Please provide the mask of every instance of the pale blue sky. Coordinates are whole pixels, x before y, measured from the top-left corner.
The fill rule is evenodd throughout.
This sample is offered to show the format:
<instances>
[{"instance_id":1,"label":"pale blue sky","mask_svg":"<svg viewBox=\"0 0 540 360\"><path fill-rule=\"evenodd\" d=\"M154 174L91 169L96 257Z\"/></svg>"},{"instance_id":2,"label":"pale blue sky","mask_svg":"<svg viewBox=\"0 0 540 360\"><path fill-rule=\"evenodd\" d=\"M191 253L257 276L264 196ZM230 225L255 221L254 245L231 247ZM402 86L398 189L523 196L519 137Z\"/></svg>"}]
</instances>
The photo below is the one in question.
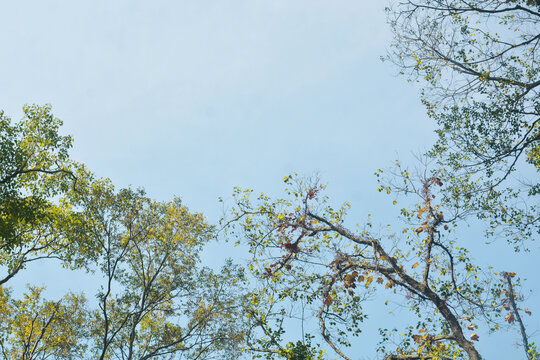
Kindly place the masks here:
<instances>
[{"instance_id":1,"label":"pale blue sky","mask_svg":"<svg viewBox=\"0 0 540 360\"><path fill-rule=\"evenodd\" d=\"M415 88L402 77L396 77L397 69L379 59L385 52L391 36L385 20L384 2L370 1L271 0L123 1L30 1L18 0L0 4L0 107L15 119L20 118L23 104L52 104L54 113L64 121L64 131L75 136L73 158L84 163L100 176L109 177L119 186L143 186L153 198L164 200L176 195L182 197L191 210L203 212L213 222L222 214L217 197L228 197L236 185L272 193L281 189L281 178L292 172L307 174L318 172L336 202L350 201L360 222L367 213L388 213L387 199L377 193L373 173L377 168L390 166L395 157L410 159L411 151L421 151L434 140L432 122L426 117ZM79 282L76 277L62 274L58 281L47 285L59 291ZM50 272L33 273L32 280L46 282ZM211 259L220 259L223 248L217 247L207 255ZM533 262L519 258L523 271L532 270ZM522 350L507 347L508 355Z\"/></svg>"},{"instance_id":2,"label":"pale blue sky","mask_svg":"<svg viewBox=\"0 0 540 360\"><path fill-rule=\"evenodd\" d=\"M379 60L390 40L382 5L361 4L357 1L252 1L91 1L46 1L18 2L11 6L3 5L0 39L2 57L0 98L5 111L17 118L24 103L51 103L57 116L65 121L65 130L76 138L74 156L102 176L112 177L116 184L145 186L152 195L163 199L178 194L194 209L207 211L217 197L228 194L234 185L270 187L290 171L311 172L317 169L328 182L343 181L342 187L361 189L360 182L396 155L428 144L421 135L431 135L431 122L426 119L415 90L401 78L394 77L397 70Z\"/></svg>"}]
</instances>

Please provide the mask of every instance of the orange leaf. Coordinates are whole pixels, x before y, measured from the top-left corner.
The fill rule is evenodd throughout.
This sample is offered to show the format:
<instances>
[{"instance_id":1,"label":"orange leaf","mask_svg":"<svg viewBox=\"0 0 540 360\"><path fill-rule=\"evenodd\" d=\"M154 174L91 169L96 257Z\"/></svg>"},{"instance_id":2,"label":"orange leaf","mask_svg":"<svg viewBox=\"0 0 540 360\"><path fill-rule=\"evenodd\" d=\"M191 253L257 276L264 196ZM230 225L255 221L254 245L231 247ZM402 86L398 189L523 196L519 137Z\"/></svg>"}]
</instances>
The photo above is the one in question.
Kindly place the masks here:
<instances>
[{"instance_id":1,"label":"orange leaf","mask_svg":"<svg viewBox=\"0 0 540 360\"><path fill-rule=\"evenodd\" d=\"M515 321L515 318L513 313L510 313L506 315L505 320L506 321L511 324L512 323Z\"/></svg>"},{"instance_id":2,"label":"orange leaf","mask_svg":"<svg viewBox=\"0 0 540 360\"><path fill-rule=\"evenodd\" d=\"M420 264L416 263L412 266L413 269L417 267L417 266Z\"/></svg>"}]
</instances>

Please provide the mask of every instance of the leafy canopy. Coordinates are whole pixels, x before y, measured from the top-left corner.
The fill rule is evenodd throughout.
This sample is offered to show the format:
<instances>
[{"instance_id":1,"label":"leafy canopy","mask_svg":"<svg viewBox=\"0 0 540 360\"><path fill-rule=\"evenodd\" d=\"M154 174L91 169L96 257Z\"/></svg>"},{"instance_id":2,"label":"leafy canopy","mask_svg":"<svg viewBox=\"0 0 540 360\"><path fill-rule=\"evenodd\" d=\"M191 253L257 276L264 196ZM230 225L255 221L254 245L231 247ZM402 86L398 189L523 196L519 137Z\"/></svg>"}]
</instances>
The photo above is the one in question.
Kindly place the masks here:
<instances>
[{"instance_id":1,"label":"leafy canopy","mask_svg":"<svg viewBox=\"0 0 540 360\"><path fill-rule=\"evenodd\" d=\"M539 184L537 180L540 167L540 70L538 57L540 10L537 2L529 0L456 0L397 1L387 10L390 23L394 31L394 40L388 58L398 65L399 70L422 85L422 99L428 110L428 114L437 121L439 139L429 155L437 160L448 190L445 194L446 201L457 203L463 208L477 213L481 219L489 219L491 226L490 234L499 234L501 229L508 240L521 245L525 239L537 237L540 227L538 204Z\"/></svg>"}]
</instances>

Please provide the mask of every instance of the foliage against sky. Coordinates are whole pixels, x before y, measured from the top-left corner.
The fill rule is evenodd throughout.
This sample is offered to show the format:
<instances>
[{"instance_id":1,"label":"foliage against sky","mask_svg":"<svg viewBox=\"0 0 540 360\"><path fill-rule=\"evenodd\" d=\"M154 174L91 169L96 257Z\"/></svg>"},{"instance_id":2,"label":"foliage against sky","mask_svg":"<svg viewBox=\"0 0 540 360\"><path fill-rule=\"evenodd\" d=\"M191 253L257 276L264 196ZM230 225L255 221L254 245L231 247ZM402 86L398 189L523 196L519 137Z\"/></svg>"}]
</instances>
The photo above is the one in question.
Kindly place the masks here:
<instances>
[{"instance_id":1,"label":"foliage against sky","mask_svg":"<svg viewBox=\"0 0 540 360\"><path fill-rule=\"evenodd\" d=\"M499 234L502 228L507 240L519 244L537 237L540 230L538 202L539 185L537 180L540 169L540 75L538 50L539 42L540 8L534 1L518 0L462 1L426 0L395 2L387 10L394 37L389 57L408 77L419 81L422 87L422 98L430 116L437 122L439 138L431 153L439 162L439 168L446 170L440 175L452 184L452 191L446 194L449 201L457 202L463 209L475 209L481 218L492 222L491 234Z\"/></svg>"},{"instance_id":2,"label":"foliage against sky","mask_svg":"<svg viewBox=\"0 0 540 360\"><path fill-rule=\"evenodd\" d=\"M8 10L3 26L11 29L9 38L2 38L7 53L24 54L4 59L9 65L2 68L2 78L14 80L2 94L14 109L26 102L52 102L68 123L69 132L75 131L82 144L78 154L100 170L100 174L110 176L124 184L144 184L161 198L170 199L171 191L187 197L190 205L213 204L217 196L228 192L231 185L240 183L263 187L290 170L322 170L324 180L332 186L347 178L346 186L338 186L340 197L360 204L371 213L380 208L367 194L369 187L358 179L372 172L373 166L384 167L386 153L399 149L406 151L429 138L430 126L419 126L410 137L413 127L420 123L420 112L414 110L412 91L405 92L403 83L390 81L384 74L389 69L364 59L379 56L385 43L374 29L384 28L382 23L374 25L373 5L345 2L328 7L321 2L291 4L277 1L267 8L256 2L243 6L225 7L221 5L209 13L204 5L153 6L148 17L148 6L137 4L107 8L98 2L82 10L75 5L61 6L54 11L37 4L26 10L24 21L15 21L21 15ZM462 166L482 152L464 145L476 143L492 157L498 151L509 158L531 159L534 166L534 126L511 111L497 106L471 107L469 102L456 108L425 96L427 106L439 106L431 115L443 126L437 155L456 169L464 170ZM81 208L60 207L57 196L82 204L89 193L82 192L82 197L76 193L39 197L48 201L41 203L48 212L47 221L21 217L16 226L39 226L39 232L28 232L3 260L5 265L12 260L14 270L26 248L33 248L31 255L42 256L35 248L33 240L59 245L46 255L80 267L86 260L104 264L108 261L96 255L88 239ZM299 293L311 293L314 308L319 312L321 303L337 313L351 316L351 326L361 326L362 309L352 306L364 300L364 285L367 298L375 291L393 293L399 286L390 286L381 272L382 285L375 275L338 269L342 262L334 262L336 245L325 248L318 266L298 273L298 277L319 274L309 289L299 288ZM426 181L434 177L419 178L404 179L417 188L421 206L409 206L416 201L405 201L404 217L413 223L401 238L380 235L376 230L369 240L378 240L385 252L396 253L393 242L409 249L407 271L423 281L417 272L427 269L445 269L446 283L433 285L439 295L451 288L454 292L448 301L457 304L467 303L456 290L448 271L448 253L429 239L429 232L455 224L434 223L439 210L418 212L427 207L421 191ZM444 221L451 221L454 209L464 202L478 213L488 199L497 199L497 205L489 208L486 216L497 226L505 223L511 213L509 230L521 238L505 237L524 245L525 231L535 230L527 221L535 216L533 192L525 207L516 207L514 187L501 188L501 194L493 193L487 197L463 198L468 186L473 186L469 180L456 177L449 171L440 175L446 187L441 189L432 183L438 198L434 203L444 212ZM320 355L319 350L327 341L323 338L297 337L299 333L272 323L269 329L274 332L276 342L268 341L268 335L249 339L251 345L269 346L267 354L300 358L310 356L332 356L330 351ZM133 316L145 307L126 302L124 307L115 308L117 317L111 323L122 340L111 348L110 354L141 354L155 348L160 339L148 335L142 327L129 328L116 320L129 317L132 325L146 322ZM281 310L264 302L267 291L284 291L284 302L296 302L286 281L270 283L265 267L278 263L269 270L272 274L294 247L285 243L278 246L269 263L260 269L265 287L252 299L254 307L269 310L270 318L280 320ZM454 343L452 339L435 339L437 332L448 330L434 328L423 332L405 332L399 349L429 352ZM222 294L216 285L240 275L236 272L210 274L201 270L200 274L209 288L197 288L206 294ZM479 193L503 177L510 163L501 163L493 177L482 177L494 162L488 158L488 162L481 163L473 171L483 180ZM486 328L459 318L467 340L481 348ZM516 312L500 294L487 294L499 299L502 309L491 315L506 325ZM460 266L472 264L471 274L459 273L456 282L476 285L474 276L479 270L472 259L466 256L455 262ZM513 125L501 134L491 131L502 128L496 123L485 128L477 127L494 116L502 118L506 124L526 124L516 133ZM434 310L433 301L429 305L405 292L395 293L421 312ZM430 258L421 252L434 245L447 259L446 263L425 263ZM332 289L347 290L329 301L320 280L334 277L336 281L325 291L332 297ZM58 124L47 108L29 107L47 123ZM464 139L453 125L468 116L472 120L465 124L471 138ZM340 331L339 322L326 327L327 333L345 342L350 341ZM294 271L301 268L302 261L316 254L299 252L296 264L285 262ZM139 348L129 350L131 334L149 340ZM471 241L467 236L453 237L443 231L445 244ZM295 212L290 210L280 221L294 229ZM520 290L515 277L501 277L492 273L496 286L503 286L505 278L515 279L516 291ZM153 202L139 193L140 201L166 207L173 206L169 201ZM89 192L95 179L85 176L77 177ZM343 217L341 210L321 209L323 215ZM524 146L520 151L509 150L505 140ZM485 308L470 306L476 310L461 308L455 312L476 311L484 316ZM67 247L75 237L86 240L77 244L76 251ZM274 198L265 198L262 205L272 208L276 203ZM371 259L366 251L353 255L377 262L385 259ZM459 190L457 200L444 190L452 187ZM7 279L9 285L20 281L20 272ZM213 318L227 323L232 320L222 313ZM149 324L145 329L163 330L161 324ZM277 205L296 204L288 196ZM222 247L216 246L215 258L222 259ZM261 322L247 322L264 333ZM535 8L525 2L515 2L515 6ZM467 295L481 296L468 288L463 288ZM325 237L320 233L313 236L313 243ZM216 212L212 205L204 208L207 213ZM263 221L270 231L275 223ZM77 250L84 250L84 257L76 256ZM95 324L105 324L97 315ZM385 351L392 352L396 347L386 346ZM155 259L145 258L146 264L152 264ZM58 40L52 47L48 37ZM135 269L128 260L124 267ZM481 340L476 341L471 325ZM110 297L122 298L122 291ZM150 313L158 318L163 315L158 312ZM459 337L457 344L467 344ZM66 176L66 182L72 184L73 180ZM424 218L416 224L418 214ZM232 304L221 302L226 309ZM115 198L123 193L113 191ZM436 202L449 199L444 205ZM185 352L171 345L174 351ZM479 277L479 282L491 280ZM450 249L461 254L464 250ZM134 245L141 238L133 238ZM289 341L290 332L295 341ZM36 51L43 56L34 57ZM313 189L305 187L307 194ZM456 228L464 229L460 222ZM360 234L367 229L360 227ZM434 252L433 257L442 256Z\"/></svg>"}]
</instances>

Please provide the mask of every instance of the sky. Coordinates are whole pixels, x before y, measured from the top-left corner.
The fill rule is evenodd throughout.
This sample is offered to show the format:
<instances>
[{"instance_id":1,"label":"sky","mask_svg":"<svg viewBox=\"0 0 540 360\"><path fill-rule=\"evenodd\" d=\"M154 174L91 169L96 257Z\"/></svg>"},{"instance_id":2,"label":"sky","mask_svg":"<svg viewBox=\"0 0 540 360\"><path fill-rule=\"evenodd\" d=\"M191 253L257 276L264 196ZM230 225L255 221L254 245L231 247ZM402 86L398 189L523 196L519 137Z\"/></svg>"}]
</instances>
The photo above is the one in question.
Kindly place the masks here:
<instances>
[{"instance_id":1,"label":"sky","mask_svg":"<svg viewBox=\"0 0 540 360\"><path fill-rule=\"evenodd\" d=\"M421 106L417 86L396 75L398 71L392 64L380 60L386 53L392 37L384 15L384 2L301 0L101 1L19 1L0 3L0 107L15 120L21 119L24 104L51 104L55 115L64 121L63 131L75 138L72 158L85 164L99 176L110 178L117 187L144 187L152 198L166 201L178 195L192 211L202 212L210 222L216 222L223 213L217 198L230 199L234 185L278 195L285 175L295 172L306 175L317 174L328 187L328 193L335 203L351 202L354 216L363 220L368 213L387 215L390 201L377 193L374 171L391 165L396 158L414 162L412 154L426 149L434 140L434 125ZM41 281L60 292L79 283L78 275L59 272L46 266L47 271L32 269L18 282ZM215 244L204 254L207 261L223 261L223 253L232 254L226 244ZM509 261L525 271L533 269L534 262L509 254ZM508 355L522 350L507 347ZM59 280L50 285L51 275Z\"/></svg>"}]
</instances>

